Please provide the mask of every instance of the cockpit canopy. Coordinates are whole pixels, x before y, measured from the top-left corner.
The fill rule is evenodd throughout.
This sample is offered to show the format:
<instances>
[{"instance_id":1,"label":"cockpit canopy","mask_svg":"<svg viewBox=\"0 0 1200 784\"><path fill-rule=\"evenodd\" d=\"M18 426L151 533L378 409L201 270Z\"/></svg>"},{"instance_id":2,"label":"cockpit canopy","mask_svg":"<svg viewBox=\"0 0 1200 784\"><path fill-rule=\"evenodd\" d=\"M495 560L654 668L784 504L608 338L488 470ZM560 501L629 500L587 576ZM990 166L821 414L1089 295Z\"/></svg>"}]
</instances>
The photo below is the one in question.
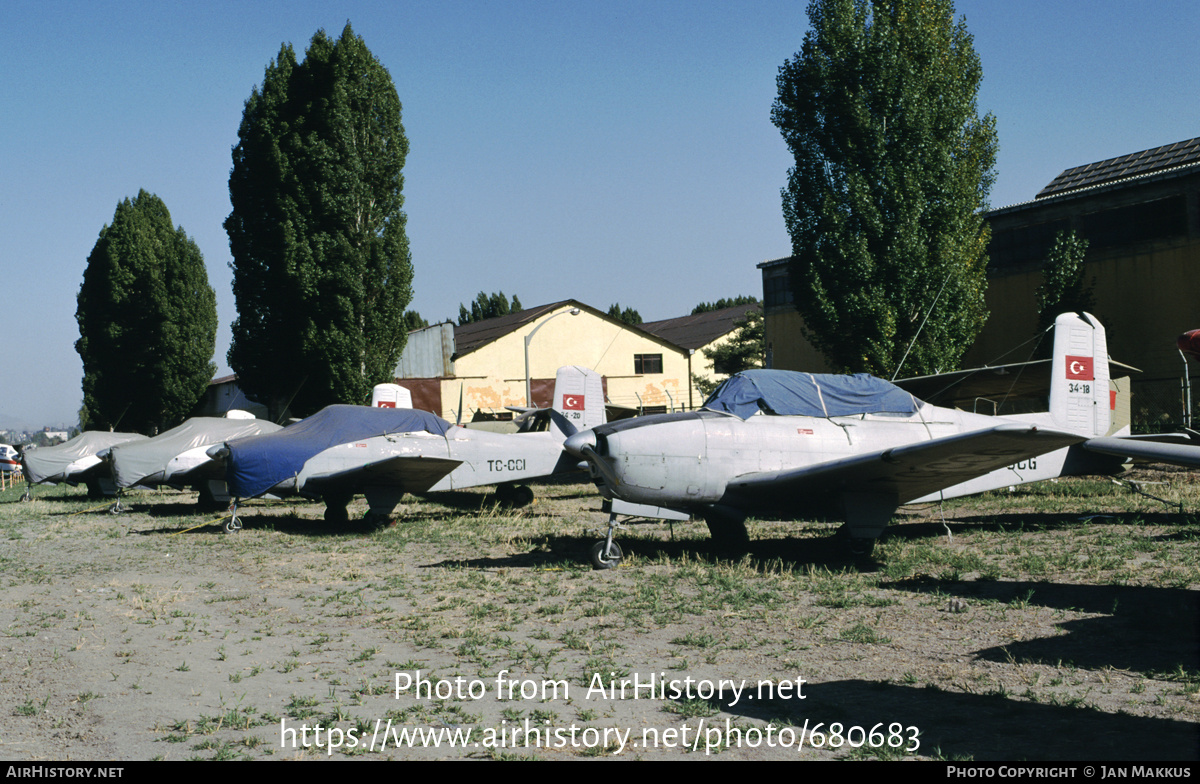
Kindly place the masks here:
<instances>
[{"instance_id":1,"label":"cockpit canopy","mask_svg":"<svg viewBox=\"0 0 1200 784\"><path fill-rule=\"evenodd\" d=\"M744 420L759 412L773 415L826 417L884 413L914 415L922 403L907 392L889 382L867 374L841 375L808 373L782 370L754 369L737 373L722 383L704 403L703 408L732 414Z\"/></svg>"}]
</instances>

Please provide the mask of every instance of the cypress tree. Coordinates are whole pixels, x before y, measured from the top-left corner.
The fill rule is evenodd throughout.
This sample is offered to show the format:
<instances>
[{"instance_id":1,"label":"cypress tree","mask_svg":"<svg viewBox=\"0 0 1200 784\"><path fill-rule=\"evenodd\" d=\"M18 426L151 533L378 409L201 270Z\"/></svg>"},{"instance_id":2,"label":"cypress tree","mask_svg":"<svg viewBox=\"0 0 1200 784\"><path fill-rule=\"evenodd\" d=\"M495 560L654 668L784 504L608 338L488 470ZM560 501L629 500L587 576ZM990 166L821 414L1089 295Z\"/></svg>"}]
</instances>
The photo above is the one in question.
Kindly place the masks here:
<instances>
[{"instance_id":1,"label":"cypress tree","mask_svg":"<svg viewBox=\"0 0 1200 784\"><path fill-rule=\"evenodd\" d=\"M409 146L401 123L401 105L390 76L348 24L336 41L319 30L299 64L291 45L284 45L245 105L229 183L232 211L224 224L230 240L237 310L229 361L247 395L266 404L274 417L290 405L293 413L308 414L330 403L364 403L373 385L390 380L407 336L404 314L412 296L412 267L403 209L403 167Z\"/></svg>"},{"instance_id":2,"label":"cypress tree","mask_svg":"<svg viewBox=\"0 0 1200 784\"><path fill-rule=\"evenodd\" d=\"M180 423L198 403L216 369L212 362L217 324L215 295L208 281L202 253L181 227L173 227L168 209L160 198L143 190L134 200L126 199L118 204L111 224L104 226L89 257L78 299L76 316L81 336L75 345L84 365L83 390L88 429L115 429L152 434Z\"/></svg>"}]
</instances>

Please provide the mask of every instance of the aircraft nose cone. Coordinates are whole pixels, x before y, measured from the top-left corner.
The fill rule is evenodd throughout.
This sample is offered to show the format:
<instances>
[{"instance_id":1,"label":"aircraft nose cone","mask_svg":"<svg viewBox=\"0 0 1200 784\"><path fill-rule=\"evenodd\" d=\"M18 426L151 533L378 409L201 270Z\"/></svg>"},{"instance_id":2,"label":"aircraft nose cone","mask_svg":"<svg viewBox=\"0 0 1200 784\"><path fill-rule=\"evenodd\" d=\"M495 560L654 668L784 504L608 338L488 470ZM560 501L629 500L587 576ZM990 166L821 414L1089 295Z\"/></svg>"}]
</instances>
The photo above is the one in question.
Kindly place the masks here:
<instances>
[{"instance_id":1,"label":"aircraft nose cone","mask_svg":"<svg viewBox=\"0 0 1200 784\"><path fill-rule=\"evenodd\" d=\"M583 448L588 447L595 449L597 442L594 431L586 430L574 434L567 438L564 443L564 449L572 455L579 457L584 457Z\"/></svg>"}]
</instances>

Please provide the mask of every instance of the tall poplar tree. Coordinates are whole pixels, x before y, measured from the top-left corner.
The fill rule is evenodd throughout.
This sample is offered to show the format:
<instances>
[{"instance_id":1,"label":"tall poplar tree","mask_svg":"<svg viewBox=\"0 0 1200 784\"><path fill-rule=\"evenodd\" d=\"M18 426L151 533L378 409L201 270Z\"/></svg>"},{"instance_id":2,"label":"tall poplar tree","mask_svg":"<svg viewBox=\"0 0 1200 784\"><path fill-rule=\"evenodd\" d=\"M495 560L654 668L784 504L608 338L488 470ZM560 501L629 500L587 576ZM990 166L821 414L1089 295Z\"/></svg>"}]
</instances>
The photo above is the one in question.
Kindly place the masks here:
<instances>
[{"instance_id":1,"label":"tall poplar tree","mask_svg":"<svg viewBox=\"0 0 1200 784\"><path fill-rule=\"evenodd\" d=\"M81 336L75 345L84 365L83 389L88 428L156 433L180 423L201 399L215 371L213 358L217 324L215 295L208 281L202 253L181 227L174 227L167 207L160 198L143 190L134 200L126 199L117 206L112 223L103 227L88 260L78 297L76 316Z\"/></svg>"},{"instance_id":2,"label":"tall poplar tree","mask_svg":"<svg viewBox=\"0 0 1200 784\"><path fill-rule=\"evenodd\" d=\"M953 369L985 323L986 249L990 234L983 216L994 175L997 140L993 116L978 117L976 97L983 72L964 19L956 22L951 0L813 0L807 9L811 25L800 52L780 68L772 117L795 159L783 196L783 214L794 246L790 274L797 307L804 319L807 336L835 368L891 376L912 344L902 371L909 375Z\"/></svg>"},{"instance_id":3,"label":"tall poplar tree","mask_svg":"<svg viewBox=\"0 0 1200 784\"><path fill-rule=\"evenodd\" d=\"M1093 285L1086 282L1084 265L1088 244L1087 240L1076 235L1074 230L1058 233L1043 265L1043 282L1035 292L1039 316L1039 330L1045 330L1052 326L1060 313L1075 311L1092 311L1095 306ZM1051 346L1053 341L1043 341L1047 346Z\"/></svg>"},{"instance_id":4,"label":"tall poplar tree","mask_svg":"<svg viewBox=\"0 0 1200 784\"><path fill-rule=\"evenodd\" d=\"M299 64L290 45L285 44L246 103L229 182L232 211L224 224L230 240L237 310L229 361L247 395L267 405L273 417L289 406L295 414L308 414L330 403L364 403L373 385L390 380L407 336L404 314L412 296L412 267L403 209L402 170L409 147L401 122L401 105L390 76L348 24L336 41L319 30Z\"/></svg>"}]
</instances>

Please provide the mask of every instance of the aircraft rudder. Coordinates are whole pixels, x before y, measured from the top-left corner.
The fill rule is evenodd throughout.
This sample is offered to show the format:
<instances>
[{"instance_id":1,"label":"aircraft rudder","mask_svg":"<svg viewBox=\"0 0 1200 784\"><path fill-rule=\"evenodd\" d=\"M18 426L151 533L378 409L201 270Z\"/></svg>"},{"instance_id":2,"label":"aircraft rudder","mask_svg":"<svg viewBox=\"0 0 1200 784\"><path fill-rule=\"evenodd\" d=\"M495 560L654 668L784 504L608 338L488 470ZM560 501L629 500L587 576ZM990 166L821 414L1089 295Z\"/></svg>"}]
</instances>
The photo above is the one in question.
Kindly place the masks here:
<instances>
[{"instance_id":1,"label":"aircraft rudder","mask_svg":"<svg viewBox=\"0 0 1200 784\"><path fill-rule=\"evenodd\" d=\"M605 423L604 395L601 375L590 369L580 366L565 366L558 369L552 407L578 430L589 429Z\"/></svg>"},{"instance_id":2,"label":"aircraft rudder","mask_svg":"<svg viewBox=\"0 0 1200 784\"><path fill-rule=\"evenodd\" d=\"M1091 313L1061 313L1055 321L1051 382L1050 412L1056 425L1062 429L1092 437L1105 435L1109 429L1115 397L1110 382L1105 329Z\"/></svg>"}]
</instances>

